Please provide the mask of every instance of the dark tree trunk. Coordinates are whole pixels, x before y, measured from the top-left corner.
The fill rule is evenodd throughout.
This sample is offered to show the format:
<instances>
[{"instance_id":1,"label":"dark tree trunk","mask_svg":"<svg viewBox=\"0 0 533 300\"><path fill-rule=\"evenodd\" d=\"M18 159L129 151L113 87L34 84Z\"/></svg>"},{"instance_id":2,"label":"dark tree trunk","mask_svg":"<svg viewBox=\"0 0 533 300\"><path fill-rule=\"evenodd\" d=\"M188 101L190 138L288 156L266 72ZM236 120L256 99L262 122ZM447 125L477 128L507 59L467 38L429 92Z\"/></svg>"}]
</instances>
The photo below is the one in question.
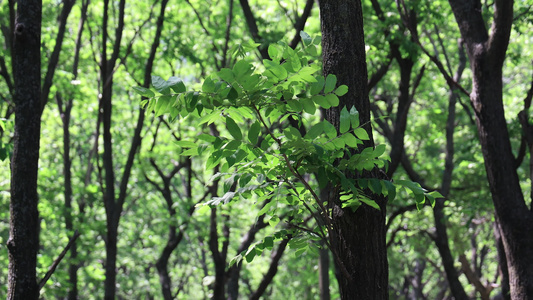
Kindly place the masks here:
<instances>
[{"instance_id":1,"label":"dark tree trunk","mask_svg":"<svg viewBox=\"0 0 533 300\"><path fill-rule=\"evenodd\" d=\"M444 211L444 198L437 199L433 211L435 228L436 232L434 240L442 260L442 262L450 288L452 294L456 300L465 299L469 299L465 291L463 286L459 280L459 274L455 266L455 260L450 249L449 240L447 233L447 226ZM447 197L450 191L454 166L453 160L454 158L454 137L456 108L455 108L458 96L455 88L450 91L449 99L448 116L446 126L446 151L445 166L440 191L443 196ZM466 56L462 41L459 46L459 52L460 62L456 73L453 80L458 83L466 66Z\"/></svg>"},{"instance_id":2,"label":"dark tree trunk","mask_svg":"<svg viewBox=\"0 0 533 300\"><path fill-rule=\"evenodd\" d=\"M37 253L39 246L39 228L37 182L40 134L41 82L41 69L40 50L42 2L29 0L24 1L20 0L17 4L17 11L14 26L12 60L15 95L14 94L15 109L14 148L11 163L10 235L7 244L9 261L8 282L8 299L38 299L39 293L36 277L36 269Z\"/></svg>"},{"instance_id":3,"label":"dark tree trunk","mask_svg":"<svg viewBox=\"0 0 533 300\"><path fill-rule=\"evenodd\" d=\"M470 96L475 112L478 131L483 153L487 175L495 209L496 219L500 226L508 270L511 299L533 299L533 214L526 206L515 167L515 160L510 143L506 120L504 114L503 99L502 69L509 40L513 19L513 1L499 0L494 1L494 19L490 36L487 32L481 11L481 2L474 0L464 1L458 0L449 1L466 45L473 77L473 88Z\"/></svg>"},{"instance_id":4,"label":"dark tree trunk","mask_svg":"<svg viewBox=\"0 0 533 300\"><path fill-rule=\"evenodd\" d=\"M71 156L70 152L71 148L70 141L70 128L71 114L74 99L70 98L64 105L60 94L57 94L56 97L63 126L63 163L64 185L65 211L64 215L65 221L65 227L69 234L74 232L74 227L72 207L73 194L72 183ZM77 241L74 240L70 249L70 260L68 268L69 279L68 281L70 285L67 299L74 300L78 298L78 273L79 263L76 261L78 256ZM72 69L74 79L78 79L78 66L82 40L81 41L84 26L87 16L88 0L82 2L81 18L79 23ZM43 95L43 99L48 97ZM43 104L46 101L42 100Z\"/></svg>"},{"instance_id":5,"label":"dark tree trunk","mask_svg":"<svg viewBox=\"0 0 533 300\"><path fill-rule=\"evenodd\" d=\"M226 299L225 290L225 282L227 278L225 269L226 267L227 252L230 232L227 223L229 217L225 216L225 220L223 230L224 242L223 240L221 249L219 249L219 236L217 226L217 208L211 208L210 227L209 244L209 248L211 252L214 263L215 273L215 279L213 285L213 299L218 300Z\"/></svg>"},{"instance_id":6,"label":"dark tree trunk","mask_svg":"<svg viewBox=\"0 0 533 300\"><path fill-rule=\"evenodd\" d=\"M327 248L324 247L319 250L319 265L318 263L319 271L319 284L320 300L331 300L330 292L329 263L329 252Z\"/></svg>"},{"instance_id":7,"label":"dark tree trunk","mask_svg":"<svg viewBox=\"0 0 533 300\"><path fill-rule=\"evenodd\" d=\"M388 299L388 268L386 248L385 209L385 199L375 199L380 206L381 211L362 204L355 213L350 209L342 209L338 194L330 193L329 203L332 207L332 228L330 234L332 249L336 262L343 271L339 272L338 279L341 299ZM350 107L355 106L360 114L361 124L367 124L365 127L371 139L365 143L365 147L373 147L372 131L369 124L370 118L370 107L367 91L367 75L363 23L361 2L357 0L321 0L320 5L320 15L322 23L322 38L324 75L333 74L337 76L339 84L346 84L349 88L349 92L340 99L340 106L326 111L326 119L338 127L340 116L340 109L345 106Z\"/></svg>"}]
</instances>

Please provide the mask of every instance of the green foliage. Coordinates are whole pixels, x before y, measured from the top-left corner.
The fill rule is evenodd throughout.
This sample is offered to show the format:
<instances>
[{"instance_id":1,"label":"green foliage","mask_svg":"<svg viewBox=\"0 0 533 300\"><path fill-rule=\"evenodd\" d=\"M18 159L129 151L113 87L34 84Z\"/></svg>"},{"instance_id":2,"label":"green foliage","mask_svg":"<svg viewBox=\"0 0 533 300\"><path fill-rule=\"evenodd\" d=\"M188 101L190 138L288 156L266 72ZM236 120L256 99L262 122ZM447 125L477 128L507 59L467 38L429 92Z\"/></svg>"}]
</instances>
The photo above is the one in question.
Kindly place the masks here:
<instances>
[{"instance_id":1,"label":"green foliage","mask_svg":"<svg viewBox=\"0 0 533 300\"><path fill-rule=\"evenodd\" d=\"M156 116L167 113L173 118L199 118L198 124L206 126L223 122L229 135L214 136L202 134L195 139L176 142L182 149L181 156L207 156L205 168L218 170L209 181L223 180L223 195L202 203L211 206L229 203L238 198L256 203L266 203L259 212L258 216L269 215L269 222L274 228L280 220L279 206L284 206L290 217L289 223L297 228L307 214L329 213L317 195L328 184L339 190L343 206L355 210L362 204L380 209L372 194L388 196L390 200L394 199L397 187L405 187L413 193L418 204L422 205L427 197L433 205L436 194L427 194L420 186L408 181L401 181L396 184L385 180L361 178L361 175L376 168L386 168L385 145L364 148L360 145L370 137L365 129L360 126L359 113L355 107L341 108L339 130L326 120L314 123L303 136L300 130L288 122L289 117L300 126L317 113L317 107L328 109L339 105L339 97L345 95L349 89L344 85L337 86L337 77L332 74L325 77L319 74L320 65L308 61L306 49L319 41L302 33L306 47L302 50L295 50L280 42L269 46L268 51L273 60L264 60L262 65L257 65L245 58L237 61L232 68L225 68L214 74L205 78L200 91L187 91L182 81L172 76L168 81L153 75L151 90L138 87L133 89L142 96L156 95L142 102L148 111L154 111ZM265 248L271 248L272 237L254 245L234 259L233 264L244 257L249 262ZM307 239L311 238L326 239L327 227L319 226L306 235ZM297 243L293 240L290 245L300 253L308 249L307 243ZM314 174L316 182L305 178L310 174ZM284 238L277 233L276 240Z\"/></svg>"}]
</instances>

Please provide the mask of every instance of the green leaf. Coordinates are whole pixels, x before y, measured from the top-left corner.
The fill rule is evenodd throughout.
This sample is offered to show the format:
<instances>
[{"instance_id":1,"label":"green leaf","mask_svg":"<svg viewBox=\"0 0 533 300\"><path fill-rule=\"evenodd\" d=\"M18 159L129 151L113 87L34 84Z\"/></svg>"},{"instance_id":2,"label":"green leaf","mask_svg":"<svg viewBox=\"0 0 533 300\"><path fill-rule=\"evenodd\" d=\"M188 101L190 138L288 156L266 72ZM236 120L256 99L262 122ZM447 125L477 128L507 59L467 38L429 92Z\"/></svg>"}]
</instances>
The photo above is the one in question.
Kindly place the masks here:
<instances>
[{"instance_id":1,"label":"green leaf","mask_svg":"<svg viewBox=\"0 0 533 300\"><path fill-rule=\"evenodd\" d=\"M287 101L288 106L290 107L292 111L297 112L301 112L303 111L303 107L301 103L299 101L295 100L291 100Z\"/></svg>"},{"instance_id":2,"label":"green leaf","mask_svg":"<svg viewBox=\"0 0 533 300\"><path fill-rule=\"evenodd\" d=\"M248 263L252 262L256 255L256 249L254 247L250 247L245 256L246 260Z\"/></svg>"},{"instance_id":3,"label":"green leaf","mask_svg":"<svg viewBox=\"0 0 533 300\"><path fill-rule=\"evenodd\" d=\"M324 93L331 93L334 89L336 85L337 81L337 79L335 75L333 74L329 74L326 78L324 90Z\"/></svg>"},{"instance_id":4,"label":"green leaf","mask_svg":"<svg viewBox=\"0 0 533 300\"><path fill-rule=\"evenodd\" d=\"M312 101L313 101L320 106L325 109L329 109L331 106L331 104L325 99L327 98L321 95L316 95L312 97Z\"/></svg>"},{"instance_id":5,"label":"green leaf","mask_svg":"<svg viewBox=\"0 0 533 300\"><path fill-rule=\"evenodd\" d=\"M373 200L364 197L360 197L357 199L364 203L370 206L379 210L381 210L378 204Z\"/></svg>"},{"instance_id":6,"label":"green leaf","mask_svg":"<svg viewBox=\"0 0 533 300\"><path fill-rule=\"evenodd\" d=\"M244 173L239 180L239 187L243 188L244 187L250 182L253 177L253 175L249 173Z\"/></svg>"},{"instance_id":7,"label":"green leaf","mask_svg":"<svg viewBox=\"0 0 533 300\"><path fill-rule=\"evenodd\" d=\"M157 91L161 93L167 89L168 89L168 85L165 80L158 76L153 75L151 76L152 84Z\"/></svg>"},{"instance_id":8,"label":"green leaf","mask_svg":"<svg viewBox=\"0 0 533 300\"><path fill-rule=\"evenodd\" d=\"M428 195L430 195L435 198L445 198L440 192L436 191L431 191L433 192L429 192Z\"/></svg>"},{"instance_id":9,"label":"green leaf","mask_svg":"<svg viewBox=\"0 0 533 300\"><path fill-rule=\"evenodd\" d=\"M198 154L198 147L195 147L191 148L181 153L180 155L187 156L197 156Z\"/></svg>"},{"instance_id":10,"label":"green leaf","mask_svg":"<svg viewBox=\"0 0 533 300\"><path fill-rule=\"evenodd\" d=\"M350 115L346 107L343 107L343 108L340 113L340 128L339 130L341 134L346 133L350 128L351 123L350 122Z\"/></svg>"},{"instance_id":11,"label":"green leaf","mask_svg":"<svg viewBox=\"0 0 533 300\"><path fill-rule=\"evenodd\" d=\"M376 158L379 157L384 154L384 153L386 149L386 145L385 144L381 144L377 146L376 146L374 151L374 155Z\"/></svg>"},{"instance_id":12,"label":"green leaf","mask_svg":"<svg viewBox=\"0 0 533 300\"><path fill-rule=\"evenodd\" d=\"M272 216L269 220L268 222L271 227L275 227L280 221L280 219L276 216Z\"/></svg>"},{"instance_id":13,"label":"green leaf","mask_svg":"<svg viewBox=\"0 0 533 300\"><path fill-rule=\"evenodd\" d=\"M340 86L336 89L334 93L338 96L340 97L341 96L345 95L348 91L348 87L346 85L342 85Z\"/></svg>"},{"instance_id":14,"label":"green leaf","mask_svg":"<svg viewBox=\"0 0 533 300\"><path fill-rule=\"evenodd\" d=\"M228 100L233 101L237 99L239 95L238 94L237 90L233 87L230 88L232 89L230 89L228 94L227 97Z\"/></svg>"},{"instance_id":15,"label":"green leaf","mask_svg":"<svg viewBox=\"0 0 533 300\"><path fill-rule=\"evenodd\" d=\"M185 86L182 81L178 78L173 76L168 79L170 80L165 81L165 80L158 76L153 75L151 78L152 78L152 84L157 91L163 94L169 94L171 88L177 93L182 93L186 90Z\"/></svg>"},{"instance_id":16,"label":"green leaf","mask_svg":"<svg viewBox=\"0 0 533 300\"><path fill-rule=\"evenodd\" d=\"M324 124L324 131L327 136L330 139L334 139L336 136L337 138L337 131L333 125L327 121L323 121L322 123Z\"/></svg>"},{"instance_id":17,"label":"green leaf","mask_svg":"<svg viewBox=\"0 0 533 300\"><path fill-rule=\"evenodd\" d=\"M414 193L415 200L416 204L417 210L421 210L423 207L425 202L425 198L424 194L422 194Z\"/></svg>"},{"instance_id":18,"label":"green leaf","mask_svg":"<svg viewBox=\"0 0 533 300\"><path fill-rule=\"evenodd\" d=\"M233 74L234 72L236 78L243 78L243 77L251 75L253 71L253 65L249 62L246 60L238 60L233 67Z\"/></svg>"},{"instance_id":19,"label":"green leaf","mask_svg":"<svg viewBox=\"0 0 533 300\"><path fill-rule=\"evenodd\" d=\"M327 101L330 105L331 107L335 107L339 105L339 98L334 94L328 94L325 96Z\"/></svg>"},{"instance_id":20,"label":"green leaf","mask_svg":"<svg viewBox=\"0 0 533 300\"><path fill-rule=\"evenodd\" d=\"M305 136L306 139L314 139L324 132L324 124L323 122L319 122L312 126L307 132Z\"/></svg>"},{"instance_id":21,"label":"green leaf","mask_svg":"<svg viewBox=\"0 0 533 300\"><path fill-rule=\"evenodd\" d=\"M227 68L223 68L217 73L220 78L228 83L233 83L234 79L234 75L232 70Z\"/></svg>"},{"instance_id":22,"label":"green leaf","mask_svg":"<svg viewBox=\"0 0 533 300\"><path fill-rule=\"evenodd\" d=\"M396 186L389 181L385 181L385 180L381 182L384 183L386 187L387 191L388 199L389 201L393 201L395 199L396 195Z\"/></svg>"},{"instance_id":23,"label":"green leaf","mask_svg":"<svg viewBox=\"0 0 533 300\"><path fill-rule=\"evenodd\" d=\"M207 77L204 81L204 82L202 86L202 91L206 93L211 93L215 91L215 84L213 80L209 77Z\"/></svg>"},{"instance_id":24,"label":"green leaf","mask_svg":"<svg viewBox=\"0 0 533 300\"><path fill-rule=\"evenodd\" d=\"M395 183L410 189L414 194L419 194L423 195L425 191L418 183L407 180L395 180Z\"/></svg>"},{"instance_id":25,"label":"green leaf","mask_svg":"<svg viewBox=\"0 0 533 300\"><path fill-rule=\"evenodd\" d=\"M266 238L265 236L263 243L265 248L269 249L270 251L273 247L273 238L271 236L267 236Z\"/></svg>"},{"instance_id":26,"label":"green leaf","mask_svg":"<svg viewBox=\"0 0 533 300\"><path fill-rule=\"evenodd\" d=\"M310 99L301 99L300 102L302 104L304 112L311 114L311 115L315 114L316 110L316 106L314 102Z\"/></svg>"},{"instance_id":27,"label":"green leaf","mask_svg":"<svg viewBox=\"0 0 533 300\"><path fill-rule=\"evenodd\" d=\"M323 76L317 76L316 78L317 80L318 81L310 85L310 94L313 96L318 94L324 88L325 80Z\"/></svg>"},{"instance_id":28,"label":"green leaf","mask_svg":"<svg viewBox=\"0 0 533 300\"><path fill-rule=\"evenodd\" d=\"M356 128L359 127L360 122L359 117L359 113L355 107L356 106L352 106L352 107L350 110L350 119L352 124L352 128Z\"/></svg>"},{"instance_id":29,"label":"green leaf","mask_svg":"<svg viewBox=\"0 0 533 300\"><path fill-rule=\"evenodd\" d=\"M311 39L310 35L303 31L300 31L300 36L305 46L308 46L312 41L312 37Z\"/></svg>"},{"instance_id":30,"label":"green leaf","mask_svg":"<svg viewBox=\"0 0 533 300\"><path fill-rule=\"evenodd\" d=\"M260 126L259 122L254 122L250 127L249 131L248 132L248 138L251 144L254 146L256 145L258 141L258 137L261 129L261 124Z\"/></svg>"},{"instance_id":31,"label":"green leaf","mask_svg":"<svg viewBox=\"0 0 533 300\"><path fill-rule=\"evenodd\" d=\"M368 135L368 134L365 129L360 127L361 128L356 128L354 131L354 133L359 139L364 140L368 140L370 139Z\"/></svg>"},{"instance_id":32,"label":"green leaf","mask_svg":"<svg viewBox=\"0 0 533 300\"><path fill-rule=\"evenodd\" d=\"M275 61L280 61L282 57L283 53L283 49L281 49L281 45L275 44L270 44L268 48L268 53L271 59Z\"/></svg>"},{"instance_id":33,"label":"green leaf","mask_svg":"<svg viewBox=\"0 0 533 300\"><path fill-rule=\"evenodd\" d=\"M213 143L216 139L216 137L212 135L206 134L200 134L198 137L198 139L205 141L209 143Z\"/></svg>"},{"instance_id":34,"label":"green leaf","mask_svg":"<svg viewBox=\"0 0 533 300\"><path fill-rule=\"evenodd\" d=\"M157 117L167 112L168 108L171 103L171 97L169 96L162 96L158 98L154 109L155 117Z\"/></svg>"},{"instance_id":35,"label":"green leaf","mask_svg":"<svg viewBox=\"0 0 533 300\"><path fill-rule=\"evenodd\" d=\"M236 256L231 259L229 263L229 267L233 266L234 264L238 264L242 261L242 257L243 258L241 254L240 254Z\"/></svg>"},{"instance_id":36,"label":"green leaf","mask_svg":"<svg viewBox=\"0 0 533 300\"><path fill-rule=\"evenodd\" d=\"M173 76L172 78L171 76L167 82L168 86L175 92L178 93L182 93L186 91L186 88L182 80L178 78Z\"/></svg>"},{"instance_id":37,"label":"green leaf","mask_svg":"<svg viewBox=\"0 0 533 300\"><path fill-rule=\"evenodd\" d=\"M151 90L144 87L138 86L134 86L133 89L136 93L142 96L147 98L151 98L155 96L155 95Z\"/></svg>"},{"instance_id":38,"label":"green leaf","mask_svg":"<svg viewBox=\"0 0 533 300\"><path fill-rule=\"evenodd\" d=\"M239 127L235 122L234 120L229 117L226 117L226 127L229 132L235 140L241 141L242 139L242 133Z\"/></svg>"},{"instance_id":39,"label":"green leaf","mask_svg":"<svg viewBox=\"0 0 533 300\"><path fill-rule=\"evenodd\" d=\"M345 133L347 134L342 135L342 139L344 140L345 144L352 148L357 148L358 144L359 144L358 140L354 135L350 133Z\"/></svg>"},{"instance_id":40,"label":"green leaf","mask_svg":"<svg viewBox=\"0 0 533 300\"><path fill-rule=\"evenodd\" d=\"M179 141L175 141L174 143L179 146L185 148L193 148L198 147L198 144L194 142L190 141L180 140Z\"/></svg>"}]
</instances>

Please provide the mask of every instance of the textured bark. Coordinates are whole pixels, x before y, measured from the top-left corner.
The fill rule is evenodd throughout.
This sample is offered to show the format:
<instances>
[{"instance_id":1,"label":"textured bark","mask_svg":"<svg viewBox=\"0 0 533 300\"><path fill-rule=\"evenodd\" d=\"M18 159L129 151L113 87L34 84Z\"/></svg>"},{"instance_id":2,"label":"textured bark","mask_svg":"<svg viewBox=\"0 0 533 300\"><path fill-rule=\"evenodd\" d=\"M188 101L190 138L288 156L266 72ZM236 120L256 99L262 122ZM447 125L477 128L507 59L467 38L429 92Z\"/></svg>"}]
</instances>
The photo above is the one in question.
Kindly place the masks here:
<instances>
[{"instance_id":1,"label":"textured bark","mask_svg":"<svg viewBox=\"0 0 533 300\"><path fill-rule=\"evenodd\" d=\"M513 1L498 0L494 1L494 19L490 36L487 32L481 11L481 2L477 0L462 1L458 0L449 0L451 6L466 46L472 72L473 87L470 98L474 108L478 131L483 153L487 175L495 209L496 219L500 226L509 276L509 286L512 299L533 299L533 214L526 206L515 167L515 160L510 143L506 120L504 114L503 99L502 69L509 40L513 19Z\"/></svg>"},{"instance_id":2,"label":"textured bark","mask_svg":"<svg viewBox=\"0 0 533 300\"><path fill-rule=\"evenodd\" d=\"M354 212L350 209L342 209L338 194L334 191L330 191L328 202L332 209L330 239L333 253L336 257L336 261L345 272L340 272L338 278L341 299L388 299L388 269L386 248L385 213L385 199L375 199L382 209L379 210L363 205ZM338 84L346 84L349 88L348 94L340 98L340 106L326 111L326 119L335 126L339 126L340 109L345 106L350 107L355 106L360 114L361 124L366 124L365 128L370 136L370 140L365 142L364 147L373 147L372 130L369 124L370 118L370 107L367 91L367 75L362 12L361 2L357 0L323 0L319 2L322 25L323 68L324 75L335 74L338 79Z\"/></svg>"},{"instance_id":3,"label":"textured bark","mask_svg":"<svg viewBox=\"0 0 533 300\"><path fill-rule=\"evenodd\" d=\"M9 261L8 280L8 299L38 299L39 293L36 277L37 252L39 248L39 227L37 181L39 152L40 130L41 65L40 54L41 20L42 2L32 0L22 1L17 1L17 10L14 25L12 61L13 69L15 113L14 144L13 155L11 161L10 234L7 244Z\"/></svg>"}]
</instances>

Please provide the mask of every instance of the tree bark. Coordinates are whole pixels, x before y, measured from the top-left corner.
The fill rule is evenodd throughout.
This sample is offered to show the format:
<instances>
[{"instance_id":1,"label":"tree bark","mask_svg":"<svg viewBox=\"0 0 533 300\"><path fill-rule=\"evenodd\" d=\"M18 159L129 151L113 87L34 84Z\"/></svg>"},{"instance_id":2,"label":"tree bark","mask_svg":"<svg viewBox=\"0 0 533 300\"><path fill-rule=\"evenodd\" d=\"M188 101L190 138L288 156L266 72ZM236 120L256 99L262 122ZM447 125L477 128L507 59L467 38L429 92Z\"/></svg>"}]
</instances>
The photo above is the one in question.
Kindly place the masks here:
<instances>
[{"instance_id":1,"label":"tree bark","mask_svg":"<svg viewBox=\"0 0 533 300\"><path fill-rule=\"evenodd\" d=\"M375 199L380 206L381 211L362 204L355 213L349 208L343 209L337 192L330 191L328 203L332 209L330 238L333 253L336 257L336 264L342 264L346 272L339 272L338 280L341 299L388 299L388 268L386 248L385 213L385 199L380 198ZM345 106L350 107L355 106L360 114L361 124L364 124L371 140L365 142L364 147L373 147L372 130L369 124L370 118L370 107L367 90L367 74L362 13L361 0L321 0L320 5L320 15L322 26L323 67L324 75L335 74L338 79L338 84L346 84L349 88L348 93L340 98L340 106L326 111L325 118L335 126L339 126L340 110ZM370 177L377 174L365 174Z\"/></svg>"},{"instance_id":2,"label":"tree bark","mask_svg":"<svg viewBox=\"0 0 533 300\"><path fill-rule=\"evenodd\" d=\"M533 213L528 210L520 185L520 181L514 164L515 160L510 143L506 120L504 115L503 98L502 69L508 45L513 19L513 1L498 0L494 1L494 19L490 36L486 29L481 10L481 2L477 0L462 1L458 0L449 0L451 6L467 48L472 74L473 87L470 97L475 111L476 121L484 158L487 175L495 209L496 219L500 226L505 253L509 276L509 286L512 299L533 299L533 233Z\"/></svg>"},{"instance_id":3,"label":"tree bark","mask_svg":"<svg viewBox=\"0 0 533 300\"><path fill-rule=\"evenodd\" d=\"M8 282L8 299L38 299L39 293L36 277L37 254L39 247L39 225L37 184L40 132L41 67L40 49L42 2L33 0L19 0L17 4L16 19L14 25L12 60L14 85L15 92L14 96L15 108L14 148L11 163L10 234L7 244L9 261Z\"/></svg>"}]
</instances>

